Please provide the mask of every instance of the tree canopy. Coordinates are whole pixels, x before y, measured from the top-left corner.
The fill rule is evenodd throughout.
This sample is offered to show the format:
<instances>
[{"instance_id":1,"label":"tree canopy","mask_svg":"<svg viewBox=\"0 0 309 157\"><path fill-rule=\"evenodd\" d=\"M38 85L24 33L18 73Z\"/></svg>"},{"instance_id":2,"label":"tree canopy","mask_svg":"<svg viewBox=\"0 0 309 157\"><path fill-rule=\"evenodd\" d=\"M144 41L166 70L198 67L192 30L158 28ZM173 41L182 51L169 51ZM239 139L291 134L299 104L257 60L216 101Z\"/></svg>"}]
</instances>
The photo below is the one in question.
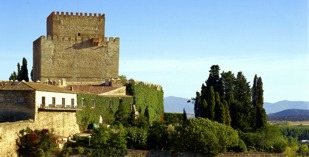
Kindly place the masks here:
<instances>
[{"instance_id":1,"label":"tree canopy","mask_svg":"<svg viewBox=\"0 0 309 157\"><path fill-rule=\"evenodd\" d=\"M29 79L27 66L27 62L26 58L23 58L22 62L22 66L20 66L20 63L17 63L17 74L14 70L12 73L9 78L9 80L15 81L16 80L21 81L25 80L23 81L29 82Z\"/></svg>"},{"instance_id":2,"label":"tree canopy","mask_svg":"<svg viewBox=\"0 0 309 157\"><path fill-rule=\"evenodd\" d=\"M264 127L266 124L266 113L263 107L263 87L262 78L255 75L252 88L246 78L242 72L238 72L236 76L230 71L220 73L220 69L219 65L212 65L209 71L209 76L207 80L203 83L201 87L201 91L196 93L195 102L194 101L195 116L207 118L211 120L230 125L235 129L238 129L246 132L255 130Z\"/></svg>"}]
</instances>

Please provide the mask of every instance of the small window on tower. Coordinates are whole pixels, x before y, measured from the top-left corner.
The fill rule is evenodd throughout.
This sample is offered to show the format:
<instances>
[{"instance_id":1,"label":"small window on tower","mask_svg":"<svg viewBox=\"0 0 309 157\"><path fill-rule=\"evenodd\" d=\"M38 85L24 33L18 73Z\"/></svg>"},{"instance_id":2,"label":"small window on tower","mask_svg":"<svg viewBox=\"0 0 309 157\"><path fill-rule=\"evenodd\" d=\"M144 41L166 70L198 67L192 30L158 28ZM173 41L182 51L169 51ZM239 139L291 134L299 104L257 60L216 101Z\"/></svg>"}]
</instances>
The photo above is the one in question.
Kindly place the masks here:
<instances>
[{"instance_id":1,"label":"small window on tower","mask_svg":"<svg viewBox=\"0 0 309 157\"><path fill-rule=\"evenodd\" d=\"M76 35L81 36L81 34L79 33Z\"/></svg>"}]
</instances>

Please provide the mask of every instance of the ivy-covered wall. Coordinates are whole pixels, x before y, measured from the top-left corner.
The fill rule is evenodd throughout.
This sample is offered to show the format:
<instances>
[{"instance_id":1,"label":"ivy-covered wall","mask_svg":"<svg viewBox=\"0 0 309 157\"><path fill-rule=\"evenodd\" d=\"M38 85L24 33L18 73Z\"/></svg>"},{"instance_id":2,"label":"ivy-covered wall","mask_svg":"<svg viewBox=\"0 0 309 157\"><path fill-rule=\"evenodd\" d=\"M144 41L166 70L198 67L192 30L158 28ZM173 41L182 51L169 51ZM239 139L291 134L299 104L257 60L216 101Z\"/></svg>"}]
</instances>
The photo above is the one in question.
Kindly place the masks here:
<instances>
[{"instance_id":1,"label":"ivy-covered wall","mask_svg":"<svg viewBox=\"0 0 309 157\"><path fill-rule=\"evenodd\" d=\"M102 122L106 124L110 124L114 122L115 118L115 113L117 112L119 105L123 105L125 109L126 108L129 108L125 111L129 111L129 112L125 114L131 114L130 111L131 106L133 103L133 98L131 97L112 97L101 96L90 94L78 94L77 97L78 104L82 109L83 110L77 112L77 122L79 125L81 130L85 130L89 124L93 123L97 123L97 125L100 121L100 116L102 116Z\"/></svg>"},{"instance_id":2,"label":"ivy-covered wall","mask_svg":"<svg viewBox=\"0 0 309 157\"><path fill-rule=\"evenodd\" d=\"M145 111L149 113L146 113L149 117L149 121L151 124L154 120L155 121L163 120L164 108L163 99L164 101L164 93L161 86L159 85L150 84L142 82L139 82L131 80L127 85L127 94L133 96L133 101L136 106L137 111L142 115L146 115L145 114Z\"/></svg>"},{"instance_id":3,"label":"ivy-covered wall","mask_svg":"<svg viewBox=\"0 0 309 157\"><path fill-rule=\"evenodd\" d=\"M77 104L83 109L77 112L77 122L79 125L81 130L85 130L89 124L94 123L100 123L100 115L104 124L111 124L118 120L120 122L124 124L130 118L132 113L131 106L134 104L138 112L143 116L147 117L150 124L154 121L158 121L163 120L164 109L163 102L164 93L161 86L157 85L140 82L131 81L126 84L127 95L131 96L120 97L106 96L100 96L92 94L77 94ZM120 105L124 105L123 106L119 108Z\"/></svg>"}]
</instances>

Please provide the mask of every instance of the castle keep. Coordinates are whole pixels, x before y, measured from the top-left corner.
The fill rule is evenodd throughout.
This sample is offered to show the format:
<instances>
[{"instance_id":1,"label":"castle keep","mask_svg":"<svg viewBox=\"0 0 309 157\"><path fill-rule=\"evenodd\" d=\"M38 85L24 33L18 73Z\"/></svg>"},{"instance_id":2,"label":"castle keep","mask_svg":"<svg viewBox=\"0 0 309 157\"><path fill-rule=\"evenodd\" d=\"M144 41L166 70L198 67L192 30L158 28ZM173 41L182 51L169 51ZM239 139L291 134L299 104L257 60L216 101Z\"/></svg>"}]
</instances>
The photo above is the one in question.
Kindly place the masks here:
<instances>
[{"instance_id":1,"label":"castle keep","mask_svg":"<svg viewBox=\"0 0 309 157\"><path fill-rule=\"evenodd\" d=\"M40 82L65 80L69 84L83 83L84 84L102 83L107 79L114 78L118 78L119 66L119 38L105 38L105 15L98 14L76 13L76 14L65 12L52 12L47 19L47 36L42 36L33 42L33 75L34 81L42 81Z\"/></svg>"}]
</instances>

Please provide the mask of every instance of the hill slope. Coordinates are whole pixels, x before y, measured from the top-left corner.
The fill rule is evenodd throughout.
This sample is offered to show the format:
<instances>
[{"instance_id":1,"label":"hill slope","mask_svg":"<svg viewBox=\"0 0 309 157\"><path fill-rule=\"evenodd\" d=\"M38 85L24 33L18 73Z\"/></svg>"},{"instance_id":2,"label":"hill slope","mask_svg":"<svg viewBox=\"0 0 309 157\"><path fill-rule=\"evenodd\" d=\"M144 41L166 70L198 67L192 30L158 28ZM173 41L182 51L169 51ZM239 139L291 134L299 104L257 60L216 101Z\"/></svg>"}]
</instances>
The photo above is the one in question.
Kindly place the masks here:
<instances>
[{"instance_id":1,"label":"hill slope","mask_svg":"<svg viewBox=\"0 0 309 157\"><path fill-rule=\"evenodd\" d=\"M172 96L168 97L165 97L164 100L164 112L175 112L182 113L184 108L185 108L186 112L189 113L194 113L194 105L191 103L186 102L191 99Z\"/></svg>"},{"instance_id":2,"label":"hill slope","mask_svg":"<svg viewBox=\"0 0 309 157\"><path fill-rule=\"evenodd\" d=\"M274 103L269 103L265 102L264 105L264 109L265 109L267 114L274 113L285 110L290 109L302 109L309 110L309 102L303 101L291 101L283 100L285 101L281 101Z\"/></svg>"},{"instance_id":3,"label":"hill slope","mask_svg":"<svg viewBox=\"0 0 309 157\"><path fill-rule=\"evenodd\" d=\"M269 114L267 115L267 119L270 121L301 121L305 121L309 120L309 110L295 109L289 109L275 113Z\"/></svg>"},{"instance_id":4,"label":"hill slope","mask_svg":"<svg viewBox=\"0 0 309 157\"><path fill-rule=\"evenodd\" d=\"M267 114L276 113L284 110L293 109L298 109L309 110L309 102L303 101L291 101L283 100L285 101L281 101L274 103L269 103L265 102L264 105L264 109L265 109ZM182 113L184 108L185 108L186 112L189 113L194 113L194 105L191 103L186 102L191 99L172 96L169 97L165 97L164 100L164 111L167 112L178 112Z\"/></svg>"}]
</instances>

